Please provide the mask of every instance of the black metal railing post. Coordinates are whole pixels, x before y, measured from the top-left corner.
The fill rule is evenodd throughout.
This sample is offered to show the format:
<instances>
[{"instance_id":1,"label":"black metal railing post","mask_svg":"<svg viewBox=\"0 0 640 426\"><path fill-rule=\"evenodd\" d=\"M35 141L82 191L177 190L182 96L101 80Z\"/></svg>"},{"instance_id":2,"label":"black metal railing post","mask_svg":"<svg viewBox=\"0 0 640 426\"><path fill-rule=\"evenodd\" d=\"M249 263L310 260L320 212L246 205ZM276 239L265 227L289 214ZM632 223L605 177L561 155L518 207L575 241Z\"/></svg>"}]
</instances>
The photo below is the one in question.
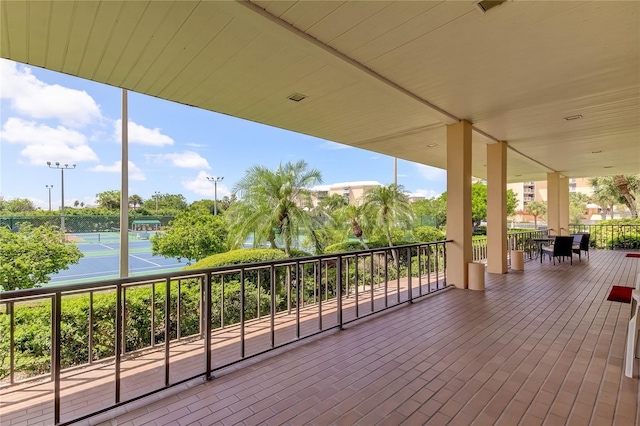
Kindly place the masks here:
<instances>
[{"instance_id":1,"label":"black metal railing post","mask_svg":"<svg viewBox=\"0 0 640 426\"><path fill-rule=\"evenodd\" d=\"M241 348L240 355L241 359L245 359L245 270L243 267L240 271L240 332Z\"/></svg>"},{"instance_id":2,"label":"black metal railing post","mask_svg":"<svg viewBox=\"0 0 640 426\"><path fill-rule=\"evenodd\" d=\"M165 280L165 302L164 335L165 339L164 346L164 366L165 382L165 386L169 386L170 368L170 342L171 338L170 333L170 317L171 285L171 281L168 276ZM178 296L178 306L179 304L179 294Z\"/></svg>"},{"instance_id":3,"label":"black metal railing post","mask_svg":"<svg viewBox=\"0 0 640 426\"><path fill-rule=\"evenodd\" d=\"M338 255L336 263L336 286L337 308L337 317L338 325L341 331L343 328L343 323L342 300L342 256Z\"/></svg>"},{"instance_id":4,"label":"black metal railing post","mask_svg":"<svg viewBox=\"0 0 640 426\"><path fill-rule=\"evenodd\" d=\"M10 338L9 347L9 353L10 383L12 386L15 382L15 378L14 374L15 368L15 319L14 302L8 302L6 305L7 312L9 315L9 340Z\"/></svg>"},{"instance_id":5,"label":"black metal railing post","mask_svg":"<svg viewBox=\"0 0 640 426\"><path fill-rule=\"evenodd\" d=\"M412 251L410 247L408 247L407 250L407 260L408 264L407 271L407 275L408 295L408 300L413 304L412 283Z\"/></svg>"},{"instance_id":6,"label":"black metal railing post","mask_svg":"<svg viewBox=\"0 0 640 426\"><path fill-rule=\"evenodd\" d=\"M275 348L275 322L276 306L275 293L276 285L275 287L276 275L275 268L271 264L270 271L270 300L271 304L270 309L270 340L271 348Z\"/></svg>"},{"instance_id":7,"label":"black metal railing post","mask_svg":"<svg viewBox=\"0 0 640 426\"><path fill-rule=\"evenodd\" d=\"M322 260L318 260L318 280L319 278L318 287L319 296L318 299L318 322L319 330L322 332L323 328L322 301Z\"/></svg>"},{"instance_id":8,"label":"black metal railing post","mask_svg":"<svg viewBox=\"0 0 640 426\"><path fill-rule=\"evenodd\" d=\"M60 380L61 366L61 361L60 357L61 353L61 292L56 292L52 299L52 358L51 362L52 374L52 379L54 383L54 423L59 425L61 418L61 384Z\"/></svg>"},{"instance_id":9,"label":"black metal railing post","mask_svg":"<svg viewBox=\"0 0 640 426\"><path fill-rule=\"evenodd\" d=\"M115 330L115 402L116 404L120 403L120 365L122 349L122 319L122 284L116 284L116 307Z\"/></svg>"},{"instance_id":10,"label":"black metal railing post","mask_svg":"<svg viewBox=\"0 0 640 426\"><path fill-rule=\"evenodd\" d=\"M206 273L204 277L204 282L203 282L205 294L204 313L205 320L204 335L204 340L205 380L212 380L211 369L211 343L212 321L212 296L211 273Z\"/></svg>"},{"instance_id":11,"label":"black metal railing post","mask_svg":"<svg viewBox=\"0 0 640 426\"><path fill-rule=\"evenodd\" d=\"M355 317L359 319L359 270L358 253L357 255L356 253L354 262L355 264L355 270L354 274L355 282ZM347 274L349 273L347 269Z\"/></svg>"}]
</instances>

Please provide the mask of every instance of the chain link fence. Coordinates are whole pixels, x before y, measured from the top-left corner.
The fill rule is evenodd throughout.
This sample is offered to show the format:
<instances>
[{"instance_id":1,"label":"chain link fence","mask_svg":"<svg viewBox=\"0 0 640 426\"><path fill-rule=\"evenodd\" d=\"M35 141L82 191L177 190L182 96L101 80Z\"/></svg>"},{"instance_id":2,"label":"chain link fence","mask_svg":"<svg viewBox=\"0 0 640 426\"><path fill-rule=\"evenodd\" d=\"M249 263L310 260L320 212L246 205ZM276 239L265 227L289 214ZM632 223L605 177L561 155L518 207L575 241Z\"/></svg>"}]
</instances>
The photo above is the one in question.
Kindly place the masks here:
<instances>
[{"instance_id":1,"label":"chain link fence","mask_svg":"<svg viewBox=\"0 0 640 426\"><path fill-rule=\"evenodd\" d=\"M118 232L120 228L120 219L119 215L97 215L93 216L79 215L66 215L64 219L66 232L71 234L84 233ZM17 231L21 223L28 223L35 227L41 226L47 224L54 226L61 226L61 216L0 216L0 226L5 227L13 231ZM127 229L132 230L157 230L165 227L175 218L172 216L130 216Z\"/></svg>"}]
</instances>

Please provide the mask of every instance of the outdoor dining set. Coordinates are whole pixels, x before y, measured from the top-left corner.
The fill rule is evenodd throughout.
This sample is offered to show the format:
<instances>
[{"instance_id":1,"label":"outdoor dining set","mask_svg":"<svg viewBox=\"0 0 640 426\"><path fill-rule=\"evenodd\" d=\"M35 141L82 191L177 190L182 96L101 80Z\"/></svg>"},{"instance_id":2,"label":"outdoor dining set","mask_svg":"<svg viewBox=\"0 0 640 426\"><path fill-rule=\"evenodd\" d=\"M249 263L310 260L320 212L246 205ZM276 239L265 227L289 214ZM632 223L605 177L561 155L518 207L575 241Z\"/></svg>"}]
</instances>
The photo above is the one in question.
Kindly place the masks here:
<instances>
[{"instance_id":1,"label":"outdoor dining set","mask_svg":"<svg viewBox=\"0 0 640 426\"><path fill-rule=\"evenodd\" d=\"M578 254L580 262L582 251L588 256L589 252L589 245L590 233L580 233L567 236L551 236L543 238L534 238L533 241L539 245L539 254L541 264L545 255L549 255L549 259L555 265L556 257L560 263L568 257L572 265L573 253Z\"/></svg>"}]
</instances>

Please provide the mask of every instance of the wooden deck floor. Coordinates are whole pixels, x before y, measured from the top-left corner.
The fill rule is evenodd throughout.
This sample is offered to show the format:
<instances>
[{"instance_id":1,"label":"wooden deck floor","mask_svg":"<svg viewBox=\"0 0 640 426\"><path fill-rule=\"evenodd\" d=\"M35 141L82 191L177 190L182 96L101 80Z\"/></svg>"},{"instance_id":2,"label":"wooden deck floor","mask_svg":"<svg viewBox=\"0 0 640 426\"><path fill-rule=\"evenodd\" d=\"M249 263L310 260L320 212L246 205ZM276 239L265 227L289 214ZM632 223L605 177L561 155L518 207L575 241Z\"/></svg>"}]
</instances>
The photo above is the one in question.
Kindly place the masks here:
<instances>
[{"instance_id":1,"label":"wooden deck floor","mask_svg":"<svg viewBox=\"0 0 640 426\"><path fill-rule=\"evenodd\" d=\"M596 425L635 425L639 421L638 380L623 377L623 355L630 305L605 300L612 285L632 286L640 267L639 258L626 258L622 252L592 251L590 261L558 264L526 262L524 272L488 276L484 293L455 289L348 326L342 331L336 331L260 356L219 372L211 382L196 381L165 393L97 417L84 423L112 425L170 424L339 424L411 424ZM38 423L36 414L28 418Z\"/></svg>"}]
</instances>

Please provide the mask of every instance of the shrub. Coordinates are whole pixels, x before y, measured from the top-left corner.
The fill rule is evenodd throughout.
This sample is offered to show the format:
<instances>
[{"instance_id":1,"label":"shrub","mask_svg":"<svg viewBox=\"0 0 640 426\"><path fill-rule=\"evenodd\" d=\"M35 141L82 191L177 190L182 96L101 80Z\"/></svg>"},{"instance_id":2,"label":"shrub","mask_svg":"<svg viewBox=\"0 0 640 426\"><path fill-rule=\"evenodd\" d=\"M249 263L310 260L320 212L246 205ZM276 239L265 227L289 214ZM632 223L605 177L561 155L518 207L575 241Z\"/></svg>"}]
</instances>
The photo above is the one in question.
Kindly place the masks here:
<instances>
[{"instance_id":1,"label":"shrub","mask_svg":"<svg viewBox=\"0 0 640 426\"><path fill-rule=\"evenodd\" d=\"M487 235L487 230L486 226L480 225L481 226L477 226L473 232L473 235Z\"/></svg>"},{"instance_id":2,"label":"shrub","mask_svg":"<svg viewBox=\"0 0 640 426\"><path fill-rule=\"evenodd\" d=\"M609 240L607 243L607 247L612 247L616 249L640 249L640 235L625 235L623 236L618 236Z\"/></svg>"},{"instance_id":3,"label":"shrub","mask_svg":"<svg viewBox=\"0 0 640 426\"><path fill-rule=\"evenodd\" d=\"M334 254L348 252L364 250L364 248L360 242L341 242L343 243L338 243L327 246L324 251L325 254ZM376 248L381 246L375 245L372 243L367 243L369 248Z\"/></svg>"},{"instance_id":4,"label":"shrub","mask_svg":"<svg viewBox=\"0 0 640 426\"><path fill-rule=\"evenodd\" d=\"M288 259L286 255L281 249L236 249L228 252L212 255L184 268L186 270L190 270L215 267L220 266L242 264L264 262L274 260Z\"/></svg>"},{"instance_id":5,"label":"shrub","mask_svg":"<svg viewBox=\"0 0 640 426\"><path fill-rule=\"evenodd\" d=\"M312 256L312 254L302 250L291 248L290 251L290 258L306 257L311 256Z\"/></svg>"},{"instance_id":6,"label":"shrub","mask_svg":"<svg viewBox=\"0 0 640 426\"><path fill-rule=\"evenodd\" d=\"M428 226L421 226L414 229L413 233L416 239L420 242L429 242L445 240L446 236L445 236L444 232L434 227Z\"/></svg>"}]
</instances>

